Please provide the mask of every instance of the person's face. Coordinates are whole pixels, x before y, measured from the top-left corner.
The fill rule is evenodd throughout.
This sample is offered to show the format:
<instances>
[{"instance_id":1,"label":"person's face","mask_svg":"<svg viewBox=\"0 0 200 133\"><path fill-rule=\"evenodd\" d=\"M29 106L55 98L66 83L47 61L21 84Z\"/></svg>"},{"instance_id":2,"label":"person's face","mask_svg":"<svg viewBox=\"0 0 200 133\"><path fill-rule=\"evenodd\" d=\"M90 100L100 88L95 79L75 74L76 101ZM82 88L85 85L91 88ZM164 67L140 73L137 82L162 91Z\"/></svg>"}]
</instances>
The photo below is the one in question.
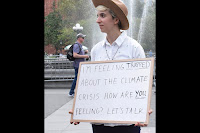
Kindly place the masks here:
<instances>
[{"instance_id":1,"label":"person's face","mask_svg":"<svg viewBox=\"0 0 200 133\"><path fill-rule=\"evenodd\" d=\"M84 37L79 37L78 39L80 43L83 43L84 41Z\"/></svg>"},{"instance_id":2,"label":"person's face","mask_svg":"<svg viewBox=\"0 0 200 133\"><path fill-rule=\"evenodd\" d=\"M116 23L116 20L112 18L111 13L110 15L109 11L105 10L107 11L98 11L97 16L97 20L96 21L98 24L101 30L101 32L103 32L107 33L113 29Z\"/></svg>"}]
</instances>

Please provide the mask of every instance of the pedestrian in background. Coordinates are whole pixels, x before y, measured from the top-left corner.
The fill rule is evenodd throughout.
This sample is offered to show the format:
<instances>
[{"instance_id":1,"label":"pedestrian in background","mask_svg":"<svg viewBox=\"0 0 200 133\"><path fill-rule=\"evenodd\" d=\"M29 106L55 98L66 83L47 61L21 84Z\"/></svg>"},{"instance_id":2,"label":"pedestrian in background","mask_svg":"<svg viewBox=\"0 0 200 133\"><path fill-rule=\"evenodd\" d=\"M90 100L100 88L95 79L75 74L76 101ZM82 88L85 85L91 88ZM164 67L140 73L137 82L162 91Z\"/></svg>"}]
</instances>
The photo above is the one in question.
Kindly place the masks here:
<instances>
[{"instance_id":1,"label":"pedestrian in background","mask_svg":"<svg viewBox=\"0 0 200 133\"><path fill-rule=\"evenodd\" d=\"M87 55L85 55L85 53L83 49L82 48L82 43L83 43L86 36L86 35L81 34L83 33L79 33L77 36L77 40L74 45L73 48L73 56L75 59L73 63L73 65L75 72L75 77L72 83L72 85L70 91L68 95L71 96L75 97L74 96L74 92L76 85L77 78L79 66L79 63L85 61L85 59L89 58L89 56Z\"/></svg>"},{"instance_id":2,"label":"pedestrian in background","mask_svg":"<svg viewBox=\"0 0 200 133\"><path fill-rule=\"evenodd\" d=\"M152 57L152 53L153 54L151 49L149 52L149 57Z\"/></svg>"}]
</instances>

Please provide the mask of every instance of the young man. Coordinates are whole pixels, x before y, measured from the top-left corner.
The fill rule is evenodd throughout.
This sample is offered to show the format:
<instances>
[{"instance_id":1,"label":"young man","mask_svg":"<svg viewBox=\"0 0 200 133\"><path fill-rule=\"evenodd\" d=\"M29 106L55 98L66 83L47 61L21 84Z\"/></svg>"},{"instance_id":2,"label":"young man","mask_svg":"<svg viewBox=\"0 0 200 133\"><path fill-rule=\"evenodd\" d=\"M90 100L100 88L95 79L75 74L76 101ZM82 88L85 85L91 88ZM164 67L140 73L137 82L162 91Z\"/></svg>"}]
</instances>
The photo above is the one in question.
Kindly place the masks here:
<instances>
[{"instance_id":1,"label":"young man","mask_svg":"<svg viewBox=\"0 0 200 133\"><path fill-rule=\"evenodd\" d=\"M83 49L82 48L82 44L84 41L84 39L86 35L84 35L81 33L80 32L77 36L77 40L73 47L73 56L75 59L73 63L73 64L75 71L75 77L72 84L69 94L69 96L74 96L74 91L76 84L78 72L79 64L80 62L85 61L85 58L89 58L89 56L87 55L85 55L85 53Z\"/></svg>"},{"instance_id":2,"label":"young man","mask_svg":"<svg viewBox=\"0 0 200 133\"><path fill-rule=\"evenodd\" d=\"M96 8L98 12L97 13L97 18L96 22L97 22L101 31L107 34L106 38L98 43L92 48L91 53L91 61L98 61L113 60L128 59L141 58L145 58L145 54L143 49L141 45L135 40L131 38L126 35L126 32L122 32L119 30L127 30L129 27L129 23L127 17L128 12L127 8L123 2L119 0L92 0L94 5ZM135 124L126 124L104 123L93 123L92 125L93 133L112 133L110 132L117 133L140 133L140 126L147 126L147 125L139 123ZM149 114L151 114L153 110L149 110ZM79 122L74 122L75 125L79 124ZM70 111L69 113L71 114L74 112Z\"/></svg>"}]
</instances>

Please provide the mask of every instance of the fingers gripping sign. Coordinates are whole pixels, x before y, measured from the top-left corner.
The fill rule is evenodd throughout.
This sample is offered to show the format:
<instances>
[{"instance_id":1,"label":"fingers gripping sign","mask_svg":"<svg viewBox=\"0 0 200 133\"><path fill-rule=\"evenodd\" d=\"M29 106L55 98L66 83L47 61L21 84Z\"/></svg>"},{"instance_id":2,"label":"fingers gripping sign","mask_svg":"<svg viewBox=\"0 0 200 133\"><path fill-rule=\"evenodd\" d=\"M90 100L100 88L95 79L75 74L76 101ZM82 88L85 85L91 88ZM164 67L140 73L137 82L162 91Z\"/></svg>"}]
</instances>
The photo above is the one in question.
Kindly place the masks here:
<instances>
[{"instance_id":1,"label":"fingers gripping sign","mask_svg":"<svg viewBox=\"0 0 200 133\"><path fill-rule=\"evenodd\" d=\"M147 124L143 124L143 123L138 122L134 125L137 126L141 126L142 127L147 126ZM75 122L70 121L70 124L73 124L74 123L74 125L77 125L81 122ZM152 109L151 109L148 111L149 115L154 112L153 111ZM73 115L73 111L71 110L70 109L69 114Z\"/></svg>"},{"instance_id":2,"label":"fingers gripping sign","mask_svg":"<svg viewBox=\"0 0 200 133\"><path fill-rule=\"evenodd\" d=\"M138 122L133 126L139 126L143 127L147 126L147 124L143 124L143 123ZM153 111L151 108L148 112L149 114L150 115Z\"/></svg>"},{"instance_id":3,"label":"fingers gripping sign","mask_svg":"<svg viewBox=\"0 0 200 133\"><path fill-rule=\"evenodd\" d=\"M73 124L74 123L74 125L77 125L81 122L75 122L70 121L70 124ZM73 111L71 110L70 109L69 114L73 115Z\"/></svg>"}]
</instances>

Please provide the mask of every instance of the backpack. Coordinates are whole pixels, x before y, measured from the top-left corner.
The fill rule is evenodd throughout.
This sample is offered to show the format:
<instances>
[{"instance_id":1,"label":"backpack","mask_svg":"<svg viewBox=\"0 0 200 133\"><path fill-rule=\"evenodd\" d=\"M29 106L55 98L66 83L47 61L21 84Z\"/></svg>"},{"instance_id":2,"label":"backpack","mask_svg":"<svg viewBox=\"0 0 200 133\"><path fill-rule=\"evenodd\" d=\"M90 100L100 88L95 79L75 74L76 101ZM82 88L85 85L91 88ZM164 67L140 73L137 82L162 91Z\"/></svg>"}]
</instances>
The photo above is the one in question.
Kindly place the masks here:
<instances>
[{"instance_id":1,"label":"backpack","mask_svg":"<svg viewBox=\"0 0 200 133\"><path fill-rule=\"evenodd\" d=\"M75 59L73 56L73 46L78 43L74 43L69 49L67 53L67 59L71 60L69 61L74 61ZM80 50L78 54L81 52L81 48L79 44L79 46Z\"/></svg>"}]
</instances>

